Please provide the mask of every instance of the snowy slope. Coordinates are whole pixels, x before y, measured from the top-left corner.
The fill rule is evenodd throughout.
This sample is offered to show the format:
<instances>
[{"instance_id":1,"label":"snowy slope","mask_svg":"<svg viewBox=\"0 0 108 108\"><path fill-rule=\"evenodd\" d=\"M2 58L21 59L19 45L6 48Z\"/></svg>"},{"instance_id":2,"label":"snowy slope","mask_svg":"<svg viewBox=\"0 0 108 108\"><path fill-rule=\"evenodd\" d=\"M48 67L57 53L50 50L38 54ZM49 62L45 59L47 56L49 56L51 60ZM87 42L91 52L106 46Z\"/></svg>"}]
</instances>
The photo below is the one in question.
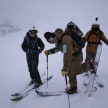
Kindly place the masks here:
<instances>
[{"instance_id":1,"label":"snowy slope","mask_svg":"<svg viewBox=\"0 0 108 108\"><path fill-rule=\"evenodd\" d=\"M58 108L62 107L63 108L68 107L68 98L66 94L61 95L63 96L55 97L50 97L44 98L40 97L34 92L33 92L27 97L23 100L17 103L11 102L10 100L11 96L9 95L24 87L30 80L25 57L25 53L21 50L21 43L26 32L26 30L23 30L23 31L7 35L6 37L0 37L0 49L1 49L0 53L0 57L1 63L0 61L1 66L0 71L1 72L0 79L0 86L1 84L0 91L0 100L2 107L3 108L7 108L5 107L12 108L24 108L22 107L30 108L32 105L32 108L34 108L38 106L38 108L44 107L44 105L47 108L53 107L51 108ZM100 65L98 71L100 78L105 85L105 88L103 89L97 89L99 90L95 93L90 98L84 95L84 88L82 84L83 79L83 75L78 76L78 88L79 92L78 94L73 96L72 95L68 96L70 97L71 106L73 107L73 106L77 108L81 106L80 105L84 108L92 108L90 107L97 108L102 108L102 106L106 106L108 105L107 101L108 97L108 93L107 92L108 88L107 81L108 81L107 66L106 67L107 61L105 60L107 57L107 49L103 44L103 51L102 53ZM49 90L54 91L63 91L65 87L65 80L61 75L60 71L62 67L62 53L58 53L58 54L50 56L49 57L49 70L48 68L49 75L52 74L54 74L53 79L47 84L50 86L44 85L42 88L41 86L41 90L45 90L45 91ZM39 67L40 73L47 72L46 67L46 58L44 54L42 53L40 56L40 62ZM44 40L46 47L45 49L48 49L49 47L53 47L46 42L42 36L42 40ZM45 74L44 79L46 76Z\"/></svg>"},{"instance_id":2,"label":"snowy slope","mask_svg":"<svg viewBox=\"0 0 108 108\"><path fill-rule=\"evenodd\" d=\"M107 9L107 0L99 0L101 1L95 0L85 0L79 4L78 5L78 0L72 0L74 1L68 0L57 0L53 1L47 0L43 5L42 2L44 1L38 0L33 0L29 1L23 0L11 0L10 2L7 0L1 0L0 3L0 10L1 14L0 23L4 22L5 18L10 20L19 27L23 29L19 32L15 32L10 34L6 34L4 38L4 36L0 36L0 73L1 71L0 80L0 104L1 108L36 108L69 108L68 103L68 98L67 94L63 94L62 96L54 97L48 97L44 98L37 95L34 91L28 96L26 98L19 102L13 102L10 100L11 96L10 95L15 92L23 88L30 80L26 62L25 54L21 49L21 44L25 35L25 34L29 28L33 25L35 25L39 31L38 35L40 36L45 44L45 49L48 49L54 46L47 43L43 36L44 32L49 31L54 31L56 27L60 27L64 29L66 24L71 20L75 21L81 28L84 33L88 30L93 22L94 19L97 15L100 19L100 22L102 30L104 31L108 39L108 33L107 29L108 21L107 23L108 16L104 13ZM97 92L92 95L94 96L90 97L90 98L84 95L84 88L82 83L83 81L83 74L78 76L77 81L78 79L78 87L79 93L75 95L70 95L69 97L71 105L70 104L71 108L81 108L79 107L86 108L107 108L108 104L107 99L108 101L108 83L107 85L108 79L108 74L107 69L108 69L107 65L108 51L107 45L103 44L103 48L100 63L98 70L98 74L100 78L100 79L105 86L102 90L99 88ZM43 90L58 91L63 91L65 88L65 79L61 76L62 60L62 53L58 52L60 53L53 55L49 56L48 62L49 64L49 70L48 68L49 75L53 73L53 79L48 82L48 89L46 84L39 89ZM40 56L40 58L39 69L40 73L47 72L46 67L46 57L43 52ZM85 57L85 49L83 50L84 54L84 59ZM48 76L46 75L43 77L45 78ZM20 8L19 8L18 4L20 4ZM90 8L90 4L91 6L93 8ZM97 6L95 5L98 4ZM32 7L30 8L27 7ZM3 13L8 13L6 14Z\"/></svg>"}]
</instances>

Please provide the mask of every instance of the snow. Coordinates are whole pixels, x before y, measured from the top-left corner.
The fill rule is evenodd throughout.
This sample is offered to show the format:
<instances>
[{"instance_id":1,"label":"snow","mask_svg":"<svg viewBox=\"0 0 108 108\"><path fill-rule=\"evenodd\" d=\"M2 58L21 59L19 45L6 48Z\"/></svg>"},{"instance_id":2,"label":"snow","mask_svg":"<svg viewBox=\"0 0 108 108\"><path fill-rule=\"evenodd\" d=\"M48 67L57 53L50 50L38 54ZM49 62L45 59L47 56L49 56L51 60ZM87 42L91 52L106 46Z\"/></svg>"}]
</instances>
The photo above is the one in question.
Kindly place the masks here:
<instances>
[{"instance_id":1,"label":"snow","mask_svg":"<svg viewBox=\"0 0 108 108\"><path fill-rule=\"evenodd\" d=\"M60 27L64 29L67 23L71 20L78 24L84 33L89 30L91 25L94 21L94 17L99 17L99 21L100 25L106 36L108 39L108 33L107 29L108 21L107 22L108 17L106 13L108 1L106 0L52 0L27 0L0 0L0 13L1 15L0 20L0 24L2 24L8 20L13 27L13 23L21 30L16 32L8 33L4 36L0 34L0 73L1 71L0 80L0 104L1 108L37 108L35 107L42 108L69 108L68 101L68 95L66 94L56 97L41 97L37 95L34 91L28 96L24 99L18 102L13 102L10 100L11 96L10 95L15 92L23 88L30 80L29 74L26 62L25 54L21 48L21 44L26 33L31 26L36 26L39 31L38 36L42 39L45 44L45 49L49 49L55 46L47 43L43 36L43 34L47 31L53 32L56 28ZM78 107L87 108L107 108L108 104L107 99L108 101L108 83L107 62L108 52L107 47L103 42L103 48L100 63L98 70L98 74L100 79L105 86L104 88L98 88L98 91L96 92L90 97L84 95L83 76L83 74L77 77L78 83L78 87L79 93L74 95L69 95L70 104L70 108L74 107L75 108L80 108ZM53 74L53 79L48 82L48 88L46 84L40 88L40 90L51 91L62 91L66 88L65 79L61 75L62 64L63 54L59 52L59 53L49 56L48 61L48 73L49 75ZM46 57L43 52L40 55L39 70L41 75L44 71L46 75L41 78L43 79L47 77L46 61ZM85 49L83 49L84 55L85 60Z\"/></svg>"}]
</instances>

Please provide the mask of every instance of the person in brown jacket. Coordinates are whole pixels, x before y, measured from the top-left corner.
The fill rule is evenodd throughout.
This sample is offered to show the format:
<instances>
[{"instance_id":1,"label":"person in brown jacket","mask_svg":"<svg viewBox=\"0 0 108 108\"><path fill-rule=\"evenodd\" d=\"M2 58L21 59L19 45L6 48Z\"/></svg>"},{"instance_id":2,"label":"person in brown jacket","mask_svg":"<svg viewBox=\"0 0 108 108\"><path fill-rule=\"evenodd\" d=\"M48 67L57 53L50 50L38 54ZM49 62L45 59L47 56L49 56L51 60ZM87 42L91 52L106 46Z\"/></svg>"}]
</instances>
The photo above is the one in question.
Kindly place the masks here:
<instances>
[{"instance_id":1,"label":"person in brown jacket","mask_svg":"<svg viewBox=\"0 0 108 108\"><path fill-rule=\"evenodd\" d=\"M62 29L61 28L57 28L54 33L46 32L44 35L44 36L48 42L56 44L57 45L53 48L48 50L45 50L45 55L50 55L55 53L59 51L60 51L64 54L63 57L63 69L62 67L61 72L62 76L64 76L68 75L69 79L69 82L70 86L68 90L66 92L69 94L77 93L77 75L85 72L89 70L90 66L88 65L90 64L82 63L82 53L81 49L77 54L76 51L78 51L78 48L74 46L78 45L76 44L77 43L72 41L74 41L71 36L68 35L70 34L65 34L62 39L63 32L64 33ZM77 34L77 31L76 32Z\"/></svg>"}]
</instances>

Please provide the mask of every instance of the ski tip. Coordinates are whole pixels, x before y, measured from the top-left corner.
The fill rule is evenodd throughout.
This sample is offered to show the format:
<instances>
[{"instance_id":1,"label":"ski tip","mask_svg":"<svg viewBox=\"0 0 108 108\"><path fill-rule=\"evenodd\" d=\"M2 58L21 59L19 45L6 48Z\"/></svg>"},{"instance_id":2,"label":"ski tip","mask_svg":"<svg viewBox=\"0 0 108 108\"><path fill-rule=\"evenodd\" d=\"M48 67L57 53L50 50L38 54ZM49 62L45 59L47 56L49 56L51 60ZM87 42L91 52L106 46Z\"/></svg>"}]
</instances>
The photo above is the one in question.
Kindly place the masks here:
<instances>
[{"instance_id":1,"label":"ski tip","mask_svg":"<svg viewBox=\"0 0 108 108\"><path fill-rule=\"evenodd\" d=\"M36 89L35 92L38 93L40 92Z\"/></svg>"},{"instance_id":2,"label":"ski tip","mask_svg":"<svg viewBox=\"0 0 108 108\"><path fill-rule=\"evenodd\" d=\"M17 102L19 100L13 99L9 99L12 101Z\"/></svg>"},{"instance_id":3,"label":"ski tip","mask_svg":"<svg viewBox=\"0 0 108 108\"><path fill-rule=\"evenodd\" d=\"M17 102L21 100L22 99L9 99L12 101Z\"/></svg>"},{"instance_id":4,"label":"ski tip","mask_svg":"<svg viewBox=\"0 0 108 108\"><path fill-rule=\"evenodd\" d=\"M16 102L21 100L23 98L21 97L18 97L10 99L12 101L16 101Z\"/></svg>"},{"instance_id":5,"label":"ski tip","mask_svg":"<svg viewBox=\"0 0 108 108\"><path fill-rule=\"evenodd\" d=\"M97 85L101 88L104 88L104 85L102 84Z\"/></svg>"},{"instance_id":6,"label":"ski tip","mask_svg":"<svg viewBox=\"0 0 108 108\"><path fill-rule=\"evenodd\" d=\"M14 93L16 94L11 94L11 96L19 96L21 94L18 93Z\"/></svg>"},{"instance_id":7,"label":"ski tip","mask_svg":"<svg viewBox=\"0 0 108 108\"><path fill-rule=\"evenodd\" d=\"M9 100L14 101L15 101L17 100L11 99Z\"/></svg>"},{"instance_id":8,"label":"ski tip","mask_svg":"<svg viewBox=\"0 0 108 108\"><path fill-rule=\"evenodd\" d=\"M87 83L83 83L84 87L87 87L89 85Z\"/></svg>"}]
</instances>

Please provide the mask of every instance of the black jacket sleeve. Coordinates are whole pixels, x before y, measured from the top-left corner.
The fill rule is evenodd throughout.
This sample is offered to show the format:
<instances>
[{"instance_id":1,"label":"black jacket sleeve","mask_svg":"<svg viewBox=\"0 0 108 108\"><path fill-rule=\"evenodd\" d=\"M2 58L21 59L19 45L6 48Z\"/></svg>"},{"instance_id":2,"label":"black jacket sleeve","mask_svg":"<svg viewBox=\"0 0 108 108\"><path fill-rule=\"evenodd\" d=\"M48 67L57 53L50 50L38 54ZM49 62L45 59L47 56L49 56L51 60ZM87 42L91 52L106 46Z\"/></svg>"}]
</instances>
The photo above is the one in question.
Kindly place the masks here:
<instances>
[{"instance_id":1,"label":"black jacket sleeve","mask_svg":"<svg viewBox=\"0 0 108 108\"><path fill-rule=\"evenodd\" d=\"M27 41L26 35L23 41L21 47L22 45L22 50L27 53L28 48Z\"/></svg>"},{"instance_id":2,"label":"black jacket sleeve","mask_svg":"<svg viewBox=\"0 0 108 108\"><path fill-rule=\"evenodd\" d=\"M43 42L39 37L38 39L38 44L40 52L42 52L44 50L45 46Z\"/></svg>"}]
</instances>

